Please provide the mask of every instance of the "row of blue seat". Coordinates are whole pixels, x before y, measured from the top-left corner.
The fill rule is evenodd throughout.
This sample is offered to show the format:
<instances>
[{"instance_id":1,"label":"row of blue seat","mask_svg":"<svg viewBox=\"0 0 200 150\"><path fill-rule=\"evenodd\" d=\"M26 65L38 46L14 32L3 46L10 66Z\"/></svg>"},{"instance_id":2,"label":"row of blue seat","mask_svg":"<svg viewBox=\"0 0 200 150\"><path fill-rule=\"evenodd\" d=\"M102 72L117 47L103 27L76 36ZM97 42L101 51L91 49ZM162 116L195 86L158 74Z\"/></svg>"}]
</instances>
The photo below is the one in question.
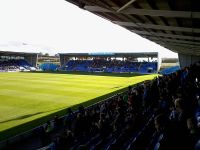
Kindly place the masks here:
<instances>
[{"instance_id":1,"label":"row of blue seat","mask_svg":"<svg viewBox=\"0 0 200 150\"><path fill-rule=\"evenodd\" d=\"M67 71L74 71L93 72L133 72L150 73L148 72L155 73L157 70L157 62L139 62L121 61L117 61L112 63L112 61L102 60L69 60L66 64L62 69L63 69Z\"/></svg>"}]
</instances>

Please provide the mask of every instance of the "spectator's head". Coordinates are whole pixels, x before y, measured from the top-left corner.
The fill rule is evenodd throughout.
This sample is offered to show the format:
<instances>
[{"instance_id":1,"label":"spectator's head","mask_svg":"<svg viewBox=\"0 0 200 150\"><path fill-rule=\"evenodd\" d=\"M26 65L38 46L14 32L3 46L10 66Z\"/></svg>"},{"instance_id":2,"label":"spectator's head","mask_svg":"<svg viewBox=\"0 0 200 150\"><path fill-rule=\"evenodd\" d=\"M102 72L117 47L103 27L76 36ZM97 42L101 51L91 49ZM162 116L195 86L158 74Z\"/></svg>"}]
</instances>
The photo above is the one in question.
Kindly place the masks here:
<instances>
[{"instance_id":1,"label":"spectator's head","mask_svg":"<svg viewBox=\"0 0 200 150\"><path fill-rule=\"evenodd\" d=\"M81 113L77 113L77 118L81 118L82 116L82 114Z\"/></svg>"},{"instance_id":2,"label":"spectator's head","mask_svg":"<svg viewBox=\"0 0 200 150\"><path fill-rule=\"evenodd\" d=\"M166 128L168 121L166 116L162 114L160 114L156 116L154 120L155 127L158 132L162 131Z\"/></svg>"},{"instance_id":3,"label":"spectator's head","mask_svg":"<svg viewBox=\"0 0 200 150\"><path fill-rule=\"evenodd\" d=\"M82 113L84 112L84 106L80 105L78 108L79 112Z\"/></svg>"},{"instance_id":4,"label":"spectator's head","mask_svg":"<svg viewBox=\"0 0 200 150\"><path fill-rule=\"evenodd\" d=\"M50 125L51 124L50 121L47 121L47 125Z\"/></svg>"},{"instance_id":5,"label":"spectator's head","mask_svg":"<svg viewBox=\"0 0 200 150\"><path fill-rule=\"evenodd\" d=\"M179 98L175 100L175 107L178 112L182 112L184 109L184 104L182 99L180 98Z\"/></svg>"},{"instance_id":6,"label":"spectator's head","mask_svg":"<svg viewBox=\"0 0 200 150\"><path fill-rule=\"evenodd\" d=\"M197 127L197 122L196 118L192 117L190 118L188 118L187 121L187 128L190 130L196 129Z\"/></svg>"},{"instance_id":7,"label":"spectator's head","mask_svg":"<svg viewBox=\"0 0 200 150\"><path fill-rule=\"evenodd\" d=\"M105 119L105 114L103 113L100 114L100 119Z\"/></svg>"},{"instance_id":8,"label":"spectator's head","mask_svg":"<svg viewBox=\"0 0 200 150\"><path fill-rule=\"evenodd\" d=\"M73 113L72 109L70 108L68 108L67 111L68 114Z\"/></svg>"}]
</instances>

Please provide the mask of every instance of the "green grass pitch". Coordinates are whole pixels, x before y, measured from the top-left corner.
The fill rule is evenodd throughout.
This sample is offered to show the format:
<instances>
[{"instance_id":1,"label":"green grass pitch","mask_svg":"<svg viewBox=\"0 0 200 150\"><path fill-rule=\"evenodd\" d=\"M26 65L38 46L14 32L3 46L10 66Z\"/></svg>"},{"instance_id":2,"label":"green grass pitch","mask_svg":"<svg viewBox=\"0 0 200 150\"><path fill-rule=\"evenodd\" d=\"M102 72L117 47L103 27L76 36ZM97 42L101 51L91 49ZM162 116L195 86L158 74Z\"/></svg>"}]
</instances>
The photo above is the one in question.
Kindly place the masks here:
<instances>
[{"instance_id":1,"label":"green grass pitch","mask_svg":"<svg viewBox=\"0 0 200 150\"><path fill-rule=\"evenodd\" d=\"M60 115L65 113L67 107L77 106L78 104L86 102L85 105L91 104L90 100L124 88L142 81L152 79L157 75L146 75L130 77L123 76L93 75L70 74L48 73L0 73L0 131L4 138L8 137L23 131L27 130L44 122L50 118L56 113L54 112L59 112ZM1 135L0 139L2 139Z\"/></svg>"}]
</instances>

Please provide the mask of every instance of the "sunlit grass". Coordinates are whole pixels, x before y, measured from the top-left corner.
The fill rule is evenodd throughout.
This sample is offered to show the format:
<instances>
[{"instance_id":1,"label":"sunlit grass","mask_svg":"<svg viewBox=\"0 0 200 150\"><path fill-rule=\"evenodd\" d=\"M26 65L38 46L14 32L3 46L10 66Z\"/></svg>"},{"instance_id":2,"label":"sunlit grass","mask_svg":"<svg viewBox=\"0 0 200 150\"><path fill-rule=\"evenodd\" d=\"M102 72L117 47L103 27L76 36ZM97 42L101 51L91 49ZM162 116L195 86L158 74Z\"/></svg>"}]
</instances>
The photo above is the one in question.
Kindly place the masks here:
<instances>
[{"instance_id":1,"label":"sunlit grass","mask_svg":"<svg viewBox=\"0 0 200 150\"><path fill-rule=\"evenodd\" d=\"M137 83L154 78L157 75L146 75L130 77L110 76L87 75L73 74L68 74L36 73L0 73L0 82L1 80L0 89L0 132L8 130L11 132L13 132L9 129L18 126L22 124L24 125L23 129L20 129L19 132L26 130L46 120L41 118L53 113L57 112L72 106L89 101L90 100L104 95ZM18 129L14 131L18 134ZM36 121L40 118L40 120Z\"/></svg>"}]
</instances>

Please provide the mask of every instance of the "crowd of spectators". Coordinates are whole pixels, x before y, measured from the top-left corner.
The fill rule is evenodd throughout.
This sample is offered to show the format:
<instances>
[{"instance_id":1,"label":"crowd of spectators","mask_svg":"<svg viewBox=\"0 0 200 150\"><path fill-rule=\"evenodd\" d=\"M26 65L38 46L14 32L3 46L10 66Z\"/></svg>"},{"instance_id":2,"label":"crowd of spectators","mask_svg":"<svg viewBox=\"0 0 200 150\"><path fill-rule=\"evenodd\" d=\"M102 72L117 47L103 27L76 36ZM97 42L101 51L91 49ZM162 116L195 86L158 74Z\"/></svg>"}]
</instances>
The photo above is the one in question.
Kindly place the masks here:
<instances>
[{"instance_id":1,"label":"crowd of spectators","mask_svg":"<svg viewBox=\"0 0 200 150\"><path fill-rule=\"evenodd\" d=\"M68 71L80 71L93 72L97 71L106 72L137 72L148 73L149 69L151 72L151 73L155 73L157 70L157 62L138 62L125 60L109 59L111 60L103 59L95 59L91 60L69 60L66 64L64 68Z\"/></svg>"},{"instance_id":2,"label":"crowd of spectators","mask_svg":"<svg viewBox=\"0 0 200 150\"><path fill-rule=\"evenodd\" d=\"M169 75L156 77L155 79L133 87L129 87L127 92L115 96L108 100L96 104L87 108L80 106L77 112L73 112L69 107L68 111L68 115L63 118L55 117L53 122L47 122L45 126L39 131L43 147L44 146L48 145L46 148L58 150L65 149L145 149L165 150L174 149L200 149L200 97L199 99L200 91L199 83L200 75L200 62ZM53 137L50 135L57 133L60 126L64 126L64 131L60 132Z\"/></svg>"},{"instance_id":3,"label":"crowd of spectators","mask_svg":"<svg viewBox=\"0 0 200 150\"><path fill-rule=\"evenodd\" d=\"M20 69L20 67L27 68L27 67L31 67L31 66L26 60L22 59L9 59L11 60L6 60L0 61L0 72L11 71L16 71Z\"/></svg>"}]
</instances>

